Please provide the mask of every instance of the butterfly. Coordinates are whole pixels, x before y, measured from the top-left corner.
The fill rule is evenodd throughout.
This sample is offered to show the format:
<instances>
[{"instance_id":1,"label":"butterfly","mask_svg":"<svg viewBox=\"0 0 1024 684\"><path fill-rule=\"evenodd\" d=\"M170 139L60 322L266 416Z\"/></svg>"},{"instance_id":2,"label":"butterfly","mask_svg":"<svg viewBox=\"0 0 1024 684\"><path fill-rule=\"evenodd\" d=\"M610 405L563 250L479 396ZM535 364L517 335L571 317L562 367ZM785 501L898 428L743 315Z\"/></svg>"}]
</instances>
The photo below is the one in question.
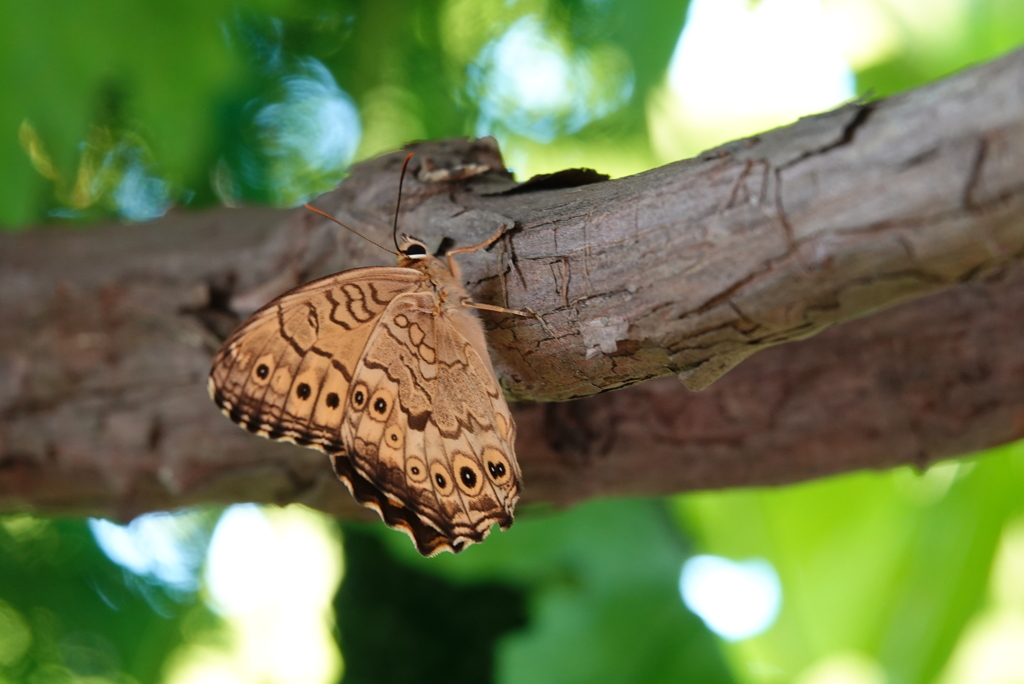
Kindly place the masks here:
<instances>
[{"instance_id":1,"label":"butterfly","mask_svg":"<svg viewBox=\"0 0 1024 684\"><path fill-rule=\"evenodd\" d=\"M388 526L408 533L420 553L428 557L443 551L457 552L483 540L496 522L503 531L511 525L522 479L514 451L516 428L490 362L481 322L471 308L530 315L470 301L453 255L485 249L502 236L505 227L483 244L448 251L445 259L430 255L424 243L410 237L395 241L397 266L352 269L311 282L285 293L256 312L231 334L214 357L208 383L210 396L226 416L255 435L318 449L329 455L337 475L358 502L377 511ZM411 154L405 158L399 183L399 207L401 186ZM306 206L338 223L332 216Z\"/></svg>"}]
</instances>

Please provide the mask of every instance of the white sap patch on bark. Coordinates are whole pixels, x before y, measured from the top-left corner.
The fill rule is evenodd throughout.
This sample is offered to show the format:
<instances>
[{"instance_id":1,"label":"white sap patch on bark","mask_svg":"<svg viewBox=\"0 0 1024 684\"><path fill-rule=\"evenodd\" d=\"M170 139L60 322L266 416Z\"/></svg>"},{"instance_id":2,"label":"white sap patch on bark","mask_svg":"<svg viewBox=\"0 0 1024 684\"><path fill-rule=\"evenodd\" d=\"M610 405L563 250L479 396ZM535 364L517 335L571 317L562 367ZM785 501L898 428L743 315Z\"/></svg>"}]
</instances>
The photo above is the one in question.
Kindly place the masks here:
<instances>
[{"instance_id":1,"label":"white sap patch on bark","mask_svg":"<svg viewBox=\"0 0 1024 684\"><path fill-rule=\"evenodd\" d=\"M610 317L600 317L584 322L580 327L586 352L586 359L592 359L601 353L608 354L614 353L617 349L617 342L625 338L629 327L628 321L623 316L614 316Z\"/></svg>"}]
</instances>

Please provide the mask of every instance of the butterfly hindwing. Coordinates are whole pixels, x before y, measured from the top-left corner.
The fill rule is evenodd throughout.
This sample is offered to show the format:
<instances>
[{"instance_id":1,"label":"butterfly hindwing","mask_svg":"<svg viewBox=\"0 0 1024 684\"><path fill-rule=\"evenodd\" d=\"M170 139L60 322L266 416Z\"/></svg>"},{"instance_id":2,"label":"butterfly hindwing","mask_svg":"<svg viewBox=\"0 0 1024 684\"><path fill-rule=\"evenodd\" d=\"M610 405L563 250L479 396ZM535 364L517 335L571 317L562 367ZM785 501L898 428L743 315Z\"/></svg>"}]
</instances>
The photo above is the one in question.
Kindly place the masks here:
<instances>
[{"instance_id":1,"label":"butterfly hindwing","mask_svg":"<svg viewBox=\"0 0 1024 684\"><path fill-rule=\"evenodd\" d=\"M429 526L457 545L482 541L496 521L503 528L510 526L519 488L512 449L511 418L493 373L464 333L467 325L481 325L474 317L463 320L444 310L432 292L401 294L391 302L371 336L354 375L342 433L356 471L383 492L389 501L409 507Z\"/></svg>"}]
</instances>

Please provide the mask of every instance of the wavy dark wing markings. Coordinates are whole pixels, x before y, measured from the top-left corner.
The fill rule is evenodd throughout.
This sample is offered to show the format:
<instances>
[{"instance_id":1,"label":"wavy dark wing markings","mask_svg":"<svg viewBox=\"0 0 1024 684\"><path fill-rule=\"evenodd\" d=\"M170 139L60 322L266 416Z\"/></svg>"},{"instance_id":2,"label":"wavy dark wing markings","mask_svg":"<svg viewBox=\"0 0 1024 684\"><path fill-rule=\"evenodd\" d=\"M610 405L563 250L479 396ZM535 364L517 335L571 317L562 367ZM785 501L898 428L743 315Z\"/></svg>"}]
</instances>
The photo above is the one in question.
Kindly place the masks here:
<instances>
[{"instance_id":1,"label":"wavy dark wing markings","mask_svg":"<svg viewBox=\"0 0 1024 684\"><path fill-rule=\"evenodd\" d=\"M338 428L353 369L378 318L394 296L422 287L423 277L417 270L394 267L377 267L349 271L314 281L288 292L253 314L227 339L213 361L208 389L215 402L229 418L248 430L266 437L337 452L342 449Z\"/></svg>"},{"instance_id":2,"label":"wavy dark wing markings","mask_svg":"<svg viewBox=\"0 0 1024 684\"><path fill-rule=\"evenodd\" d=\"M421 518L408 508L394 505L380 490L356 471L348 457L341 455L336 455L331 457L335 472L348 489L357 502L376 511L388 527L405 532L412 540L421 555L429 557L446 550L455 553L461 552L465 545L461 543L454 543L431 526L424 524Z\"/></svg>"}]
</instances>

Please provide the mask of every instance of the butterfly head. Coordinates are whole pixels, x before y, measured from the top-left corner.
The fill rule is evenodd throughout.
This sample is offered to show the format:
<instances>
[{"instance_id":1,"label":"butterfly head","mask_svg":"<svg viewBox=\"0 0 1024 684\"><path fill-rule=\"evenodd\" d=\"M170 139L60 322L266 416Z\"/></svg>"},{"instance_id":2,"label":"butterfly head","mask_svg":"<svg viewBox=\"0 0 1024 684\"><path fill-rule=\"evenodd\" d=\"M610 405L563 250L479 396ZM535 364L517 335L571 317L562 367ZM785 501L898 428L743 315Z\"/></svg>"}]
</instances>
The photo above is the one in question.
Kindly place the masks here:
<instances>
[{"instance_id":1,"label":"butterfly head","mask_svg":"<svg viewBox=\"0 0 1024 684\"><path fill-rule=\"evenodd\" d=\"M403 235L401 243L399 245L399 265L406 265L410 262L429 259L430 255L428 250L426 244L419 240Z\"/></svg>"}]
</instances>

